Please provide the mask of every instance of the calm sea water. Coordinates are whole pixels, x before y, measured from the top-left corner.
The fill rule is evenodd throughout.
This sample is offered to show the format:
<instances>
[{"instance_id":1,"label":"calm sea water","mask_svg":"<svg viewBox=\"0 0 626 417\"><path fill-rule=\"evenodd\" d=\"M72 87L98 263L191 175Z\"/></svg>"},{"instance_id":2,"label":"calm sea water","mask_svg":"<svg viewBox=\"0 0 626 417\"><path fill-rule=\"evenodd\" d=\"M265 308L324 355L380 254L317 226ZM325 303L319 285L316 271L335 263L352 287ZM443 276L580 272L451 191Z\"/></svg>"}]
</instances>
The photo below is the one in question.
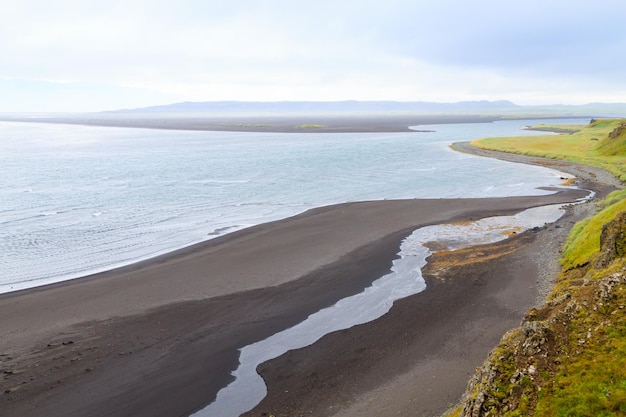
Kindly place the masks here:
<instances>
[{"instance_id":1,"label":"calm sea water","mask_svg":"<svg viewBox=\"0 0 626 417\"><path fill-rule=\"evenodd\" d=\"M559 173L547 169L470 156L450 151L449 143L488 136L537 134L520 128L545 121L524 120L481 124L462 124L429 126L435 133L297 134L170 131L0 122L0 293L72 278L134 262L252 225L289 216L310 208L340 202L380 199L450 197L482 197L542 194L536 187L560 184ZM579 119L558 121L566 124L585 123Z\"/></svg>"}]
</instances>

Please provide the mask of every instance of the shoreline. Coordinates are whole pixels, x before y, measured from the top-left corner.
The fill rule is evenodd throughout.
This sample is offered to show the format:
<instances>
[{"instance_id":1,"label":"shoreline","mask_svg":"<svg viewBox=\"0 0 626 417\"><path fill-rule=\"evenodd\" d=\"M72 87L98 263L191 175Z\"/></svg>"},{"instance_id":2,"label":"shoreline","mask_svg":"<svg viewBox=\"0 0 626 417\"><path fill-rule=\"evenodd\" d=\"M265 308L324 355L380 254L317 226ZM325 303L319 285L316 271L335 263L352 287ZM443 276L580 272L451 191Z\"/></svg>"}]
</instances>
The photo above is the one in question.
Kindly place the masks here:
<instances>
[{"instance_id":1,"label":"shoreline","mask_svg":"<svg viewBox=\"0 0 626 417\"><path fill-rule=\"evenodd\" d=\"M238 348L291 326L313 312L363 288L387 272L403 238L415 229L426 225L514 212L530 206L569 201L581 196L580 192L570 191L551 196L515 197L491 199L399 200L352 203L315 209L291 218L254 227L152 260L84 279L0 295L0 314L15 319L0 323L0 328L7 337L0 341L0 359L4 372L1 408L15 415L30 416L57 414L96 415L106 409L106 415L182 415L191 413L210 402L218 389L230 380L229 374L236 364Z\"/></svg>"},{"instance_id":2,"label":"shoreline","mask_svg":"<svg viewBox=\"0 0 626 417\"><path fill-rule=\"evenodd\" d=\"M577 163L570 162L563 160L557 160L539 157L522 155L478 148L471 145L471 142L457 142L450 145L450 148L459 152L511 162L538 166L568 173L575 176L579 182L586 183L593 184L593 187L598 188L600 193L605 193L608 189L622 188L623 184L609 172L602 169Z\"/></svg>"}]
</instances>

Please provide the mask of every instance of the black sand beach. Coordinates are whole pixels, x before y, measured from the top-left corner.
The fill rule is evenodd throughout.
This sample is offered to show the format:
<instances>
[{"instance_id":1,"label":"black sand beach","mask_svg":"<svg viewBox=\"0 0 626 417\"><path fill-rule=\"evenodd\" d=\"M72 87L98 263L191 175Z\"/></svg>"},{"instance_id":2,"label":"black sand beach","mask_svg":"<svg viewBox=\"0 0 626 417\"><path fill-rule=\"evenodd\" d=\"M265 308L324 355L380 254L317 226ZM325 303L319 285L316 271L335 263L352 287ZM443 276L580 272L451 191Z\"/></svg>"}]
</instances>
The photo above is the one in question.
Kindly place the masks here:
<instances>
[{"instance_id":1,"label":"black sand beach","mask_svg":"<svg viewBox=\"0 0 626 417\"><path fill-rule=\"evenodd\" d=\"M237 364L237 349L289 327L323 307L359 291L387 272L403 238L420 226L516 212L532 206L573 201L587 193L568 191L549 196L490 199L411 200L352 203L315 209L295 217L250 228L135 265L81 279L0 296L0 352L1 382L0 414L8 416L186 416L211 402L219 389L228 383ZM466 257L477 261L469 263L445 253L433 259L426 272L428 290L395 303L389 314L376 321L326 336L312 346L291 352L259 367L269 389L269 396L248 415L437 415L460 397L468 378L507 329L514 327L540 294L539 273L549 248L556 254L576 215L572 214L554 226L527 233L488 248L478 248ZM586 177L586 187L603 192L610 190L593 183L596 178Z\"/></svg>"},{"instance_id":2,"label":"black sand beach","mask_svg":"<svg viewBox=\"0 0 626 417\"><path fill-rule=\"evenodd\" d=\"M3 380L2 411L9 416L98 415L172 416L188 414L213 400L218 389L227 383L238 359L236 349L293 325L311 313L369 285L371 281L385 274L399 247L400 240L416 228L428 224L471 219L517 211L534 205L572 201L584 192L564 192L553 196L492 199L376 201L325 207L292 218L255 227L146 262L95 276L0 296L0 322ZM440 324L442 309L427 309L415 323L428 323L441 334L454 333L460 322L451 315ZM333 390L347 396L365 392L378 382L355 375ZM433 291L427 290L422 297L437 305L459 306L467 293L444 290L442 300L431 296L437 287L431 283ZM336 355L355 344L342 336L356 332L351 330L330 336ZM381 331L371 331L365 339L381 348L393 342L393 336ZM379 359L347 355L362 366L381 367ZM342 370L331 359L321 356L322 367L330 373ZM380 375L392 376L407 369L393 366ZM420 348L433 355L440 349L436 343ZM371 325L380 330L388 327L384 319ZM412 318L403 317L402 325L415 322ZM314 399L317 394L312 385L309 390ZM274 389L273 379L269 378L270 391ZM306 404L304 395L297 401ZM408 308L410 316L418 313Z\"/></svg>"}]
</instances>

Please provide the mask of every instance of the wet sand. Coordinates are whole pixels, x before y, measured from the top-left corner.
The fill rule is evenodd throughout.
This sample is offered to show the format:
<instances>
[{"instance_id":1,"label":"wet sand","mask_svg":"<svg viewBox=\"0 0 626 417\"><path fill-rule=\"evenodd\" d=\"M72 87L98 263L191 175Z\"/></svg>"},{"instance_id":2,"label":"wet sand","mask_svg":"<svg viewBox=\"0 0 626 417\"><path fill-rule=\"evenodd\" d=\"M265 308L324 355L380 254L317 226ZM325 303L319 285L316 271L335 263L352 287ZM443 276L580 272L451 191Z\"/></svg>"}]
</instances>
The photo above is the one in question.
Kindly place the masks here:
<instances>
[{"instance_id":1,"label":"wet sand","mask_svg":"<svg viewBox=\"0 0 626 417\"><path fill-rule=\"evenodd\" d=\"M0 361L2 386L0 404L3 416L40 416L63 415L98 416L185 416L211 402L219 389L231 381L230 372L237 366L237 349L289 327L314 312L360 290L387 272L402 239L415 229L425 225L505 214L542 204L575 201L583 192L562 192L552 196L490 199L407 200L352 203L315 209L288 219L257 226L124 268L85 278L0 296ZM478 365L487 353L468 343L476 339L486 348L491 345L481 332L501 335L503 313L493 317L494 305L486 300L495 297L518 315L525 310L512 288L520 285L513 270L511 279L501 282L486 268L494 283L483 285L474 278L463 279L465 286L446 280L440 285L430 277L427 291L396 303L390 315L368 324L327 336L312 346L289 354L261 367L271 394L252 414L291 415L293 405L317 404L318 415L333 415L338 408L348 415L364 415L356 407L368 404L374 392L396 391L397 381L422 366L430 366L427 358L439 358L445 368L455 345L462 350L466 367L431 375L419 372L402 394L410 405L415 387L431 387L432 375L460 387L466 384L468 369ZM451 341L450 337L466 326L479 330L477 336ZM459 396L442 391L436 394L447 403ZM280 394L282 381L289 381L290 396Z\"/></svg>"}]
</instances>

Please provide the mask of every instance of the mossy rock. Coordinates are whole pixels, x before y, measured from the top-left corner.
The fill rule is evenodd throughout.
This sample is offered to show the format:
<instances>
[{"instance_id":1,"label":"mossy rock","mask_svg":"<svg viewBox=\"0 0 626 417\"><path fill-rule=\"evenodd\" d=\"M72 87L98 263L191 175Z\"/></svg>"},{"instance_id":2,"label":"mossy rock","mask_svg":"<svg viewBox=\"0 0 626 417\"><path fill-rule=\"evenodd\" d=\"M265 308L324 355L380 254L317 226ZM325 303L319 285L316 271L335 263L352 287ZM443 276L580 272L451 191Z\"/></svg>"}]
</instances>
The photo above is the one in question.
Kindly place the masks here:
<instances>
[{"instance_id":1,"label":"mossy rock","mask_svg":"<svg viewBox=\"0 0 626 417\"><path fill-rule=\"evenodd\" d=\"M606 268L613 260L623 257L626 252L626 212L619 212L613 220L603 226L600 237L600 251L599 256L595 264L595 268L598 269Z\"/></svg>"}]
</instances>

